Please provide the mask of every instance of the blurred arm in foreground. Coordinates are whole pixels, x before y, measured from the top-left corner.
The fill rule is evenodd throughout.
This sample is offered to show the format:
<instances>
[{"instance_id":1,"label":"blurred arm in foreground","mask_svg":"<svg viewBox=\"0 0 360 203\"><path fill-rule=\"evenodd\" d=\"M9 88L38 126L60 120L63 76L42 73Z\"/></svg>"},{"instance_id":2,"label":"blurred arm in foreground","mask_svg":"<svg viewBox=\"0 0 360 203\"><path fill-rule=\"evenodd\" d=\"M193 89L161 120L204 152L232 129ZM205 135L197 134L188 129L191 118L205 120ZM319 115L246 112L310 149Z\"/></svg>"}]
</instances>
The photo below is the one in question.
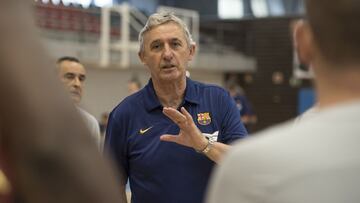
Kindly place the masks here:
<instances>
[{"instance_id":1,"label":"blurred arm in foreground","mask_svg":"<svg viewBox=\"0 0 360 203\"><path fill-rule=\"evenodd\" d=\"M0 105L0 146L1 166L10 181L14 193L20 195L25 202L97 202L123 202L125 197L119 193L119 186L115 180L115 175L110 166L99 154L77 112L52 72L52 65L39 45L31 16L29 1L14 0L12 1L0 1L0 24L1 28L0 37L0 92L1 96Z\"/></svg>"}]
</instances>

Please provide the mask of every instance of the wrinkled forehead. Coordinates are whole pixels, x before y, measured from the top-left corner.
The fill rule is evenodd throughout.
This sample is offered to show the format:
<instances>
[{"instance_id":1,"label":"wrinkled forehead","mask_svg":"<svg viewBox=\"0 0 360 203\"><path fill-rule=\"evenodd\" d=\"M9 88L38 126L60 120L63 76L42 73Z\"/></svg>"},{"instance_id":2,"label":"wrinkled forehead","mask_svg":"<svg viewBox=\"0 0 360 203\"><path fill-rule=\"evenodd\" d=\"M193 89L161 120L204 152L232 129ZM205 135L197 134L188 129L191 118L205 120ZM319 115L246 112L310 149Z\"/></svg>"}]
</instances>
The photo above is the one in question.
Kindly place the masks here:
<instances>
[{"instance_id":1,"label":"wrinkled forehead","mask_svg":"<svg viewBox=\"0 0 360 203\"><path fill-rule=\"evenodd\" d=\"M171 40L176 39L187 42L185 31L179 24L175 22L170 21L153 27L151 29L144 33L144 43L147 44L157 40L163 41L164 40Z\"/></svg>"}]
</instances>

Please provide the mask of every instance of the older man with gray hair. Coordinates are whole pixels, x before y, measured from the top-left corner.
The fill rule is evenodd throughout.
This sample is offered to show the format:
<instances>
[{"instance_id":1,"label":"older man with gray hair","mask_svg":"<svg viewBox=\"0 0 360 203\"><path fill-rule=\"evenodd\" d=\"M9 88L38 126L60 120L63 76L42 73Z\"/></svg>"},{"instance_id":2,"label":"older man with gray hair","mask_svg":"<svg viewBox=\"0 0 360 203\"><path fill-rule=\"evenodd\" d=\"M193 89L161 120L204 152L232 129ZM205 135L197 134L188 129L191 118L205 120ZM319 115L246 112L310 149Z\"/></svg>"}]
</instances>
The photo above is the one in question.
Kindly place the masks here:
<instances>
[{"instance_id":1,"label":"older man with gray hair","mask_svg":"<svg viewBox=\"0 0 360 203\"><path fill-rule=\"evenodd\" d=\"M122 174L129 178L132 195L132 202L137 203L147 202L162 203L176 202L197 203L202 202L210 174L215 163L219 161L231 142L245 136L247 132L241 122L239 113L234 102L228 93L222 88L212 85L206 85L192 80L186 77L186 71L189 62L195 55L196 44L192 41L190 32L182 20L170 13L157 13L150 16L147 23L139 35L140 48L139 57L142 63L150 70L151 78L144 88L123 100L111 113L106 136L106 147L113 155ZM196 133L189 133L187 129L193 127L197 129Z\"/></svg>"}]
</instances>

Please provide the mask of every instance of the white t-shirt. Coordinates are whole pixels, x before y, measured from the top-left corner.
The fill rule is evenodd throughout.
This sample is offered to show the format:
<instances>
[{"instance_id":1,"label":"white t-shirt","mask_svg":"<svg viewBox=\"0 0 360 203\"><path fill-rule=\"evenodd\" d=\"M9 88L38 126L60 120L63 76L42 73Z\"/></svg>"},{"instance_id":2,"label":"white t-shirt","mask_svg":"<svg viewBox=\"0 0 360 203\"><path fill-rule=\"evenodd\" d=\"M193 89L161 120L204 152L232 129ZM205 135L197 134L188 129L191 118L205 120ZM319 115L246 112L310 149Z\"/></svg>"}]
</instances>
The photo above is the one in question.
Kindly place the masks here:
<instances>
[{"instance_id":1,"label":"white t-shirt","mask_svg":"<svg viewBox=\"0 0 360 203\"><path fill-rule=\"evenodd\" d=\"M299 124L297 123L301 122L306 119L311 118L317 115L319 111L319 108L317 106L313 106L297 117L295 118L294 123L295 124Z\"/></svg>"},{"instance_id":2,"label":"white t-shirt","mask_svg":"<svg viewBox=\"0 0 360 203\"><path fill-rule=\"evenodd\" d=\"M319 111L316 116L306 119L294 126L292 121L275 128L270 129L237 143L229 152L216 170L215 175L211 181L208 196L209 203L287 203L351 203L360 202L360 102L339 105Z\"/></svg>"},{"instance_id":3,"label":"white t-shirt","mask_svg":"<svg viewBox=\"0 0 360 203\"><path fill-rule=\"evenodd\" d=\"M92 136L93 136L94 140L99 148L100 150L101 148L101 140L99 124L95 117L91 115L91 114L79 107L77 107L77 108L83 117L86 124L86 125L90 131Z\"/></svg>"}]
</instances>

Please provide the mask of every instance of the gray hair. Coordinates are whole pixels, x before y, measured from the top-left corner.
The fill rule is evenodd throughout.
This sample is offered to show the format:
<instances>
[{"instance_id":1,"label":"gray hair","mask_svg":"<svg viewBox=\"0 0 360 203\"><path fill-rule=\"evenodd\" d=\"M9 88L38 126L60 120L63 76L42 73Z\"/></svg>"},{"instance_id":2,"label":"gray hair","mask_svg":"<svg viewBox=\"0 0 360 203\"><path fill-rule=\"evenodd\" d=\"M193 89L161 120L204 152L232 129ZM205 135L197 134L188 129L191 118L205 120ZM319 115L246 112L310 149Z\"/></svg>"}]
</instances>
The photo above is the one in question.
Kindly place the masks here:
<instances>
[{"instance_id":1,"label":"gray hair","mask_svg":"<svg viewBox=\"0 0 360 203\"><path fill-rule=\"evenodd\" d=\"M194 43L191 35L185 22L170 12L162 12L160 13L155 13L149 16L149 17L144 28L140 31L138 39L140 46L140 52L143 52L144 48L144 42L143 37L144 39L144 34L155 27L166 23L172 22L177 24L183 31L185 35L186 40L189 47Z\"/></svg>"}]
</instances>

